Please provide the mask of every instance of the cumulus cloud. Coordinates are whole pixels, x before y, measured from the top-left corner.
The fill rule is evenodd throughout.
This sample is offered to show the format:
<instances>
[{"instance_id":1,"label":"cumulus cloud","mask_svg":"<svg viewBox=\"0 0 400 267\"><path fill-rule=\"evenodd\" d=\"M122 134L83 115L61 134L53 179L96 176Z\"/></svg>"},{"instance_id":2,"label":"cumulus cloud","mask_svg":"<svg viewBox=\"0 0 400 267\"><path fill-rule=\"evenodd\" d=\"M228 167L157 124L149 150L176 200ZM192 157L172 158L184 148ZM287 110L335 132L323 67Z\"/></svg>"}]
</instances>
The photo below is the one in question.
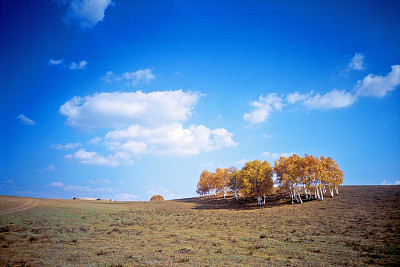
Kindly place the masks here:
<instances>
[{"instance_id":1,"label":"cumulus cloud","mask_svg":"<svg viewBox=\"0 0 400 267\"><path fill-rule=\"evenodd\" d=\"M82 145L78 142L79 143L68 143L64 145L60 144L56 144L51 146L53 148L57 150L69 150L74 149L81 146Z\"/></svg>"},{"instance_id":2,"label":"cumulus cloud","mask_svg":"<svg viewBox=\"0 0 400 267\"><path fill-rule=\"evenodd\" d=\"M188 127L184 127L184 123L192 116L192 110L200 97L198 93L178 91L160 91L145 93L140 91L127 93L102 93L84 97L75 97L60 107L60 113L67 116L67 124L80 129L95 129L100 128L109 129L104 138L96 137L92 143L102 142L111 154L107 156L103 156L94 151L89 151L81 149L74 153L64 156L68 159L75 160L83 164L100 165L113 167L132 163L131 158L146 154L171 155L183 156L190 155L236 146L237 144L233 139L233 134L223 128L211 129L203 125L197 125L193 124Z\"/></svg>"},{"instance_id":3,"label":"cumulus cloud","mask_svg":"<svg viewBox=\"0 0 400 267\"><path fill-rule=\"evenodd\" d=\"M70 0L66 14L64 18L64 22L68 25L72 24L77 26L82 29L93 28L96 24L104 19L104 14L106 9L113 2L110 0Z\"/></svg>"},{"instance_id":4,"label":"cumulus cloud","mask_svg":"<svg viewBox=\"0 0 400 267\"><path fill-rule=\"evenodd\" d=\"M114 167L122 165L131 165L133 162L130 157L126 153L122 152L118 152L114 154L109 155L106 157L103 156L94 151L91 152L84 149L81 149L74 153L66 155L65 158L68 159L75 160L82 164L89 165L106 166L110 167Z\"/></svg>"},{"instance_id":5,"label":"cumulus cloud","mask_svg":"<svg viewBox=\"0 0 400 267\"><path fill-rule=\"evenodd\" d=\"M67 124L74 127L86 129L101 128L117 128L137 124L156 127L157 126L186 121L191 115L191 110L197 102L199 98L199 94L180 90L176 91L159 91L148 93L144 93L140 91L125 93L118 92L110 93L101 93L90 96L82 97L75 97L68 101L60 107L60 113L67 117Z\"/></svg>"},{"instance_id":6,"label":"cumulus cloud","mask_svg":"<svg viewBox=\"0 0 400 267\"><path fill-rule=\"evenodd\" d=\"M298 92L291 93L286 96L286 104L293 104L300 103L309 109L323 109L325 110L343 108L351 106L361 97L371 96L374 97L383 97L390 92L395 90L400 83L400 65L393 65L391 72L385 76L369 74L362 81L358 81L353 91L349 92L345 90L341 90L335 89L324 94L316 93L312 91L306 94L302 94ZM280 96L279 98L275 93L271 93L266 97L260 96L258 101L251 102L253 108L252 112L244 114L243 119L252 123L261 123L265 121L271 113L271 112L276 110L280 111L285 104ZM349 64L348 69L360 70L364 70L364 56L357 52Z\"/></svg>"},{"instance_id":7,"label":"cumulus cloud","mask_svg":"<svg viewBox=\"0 0 400 267\"><path fill-rule=\"evenodd\" d=\"M22 114L21 114L17 116L18 120L19 118L21 122L26 125L35 125L35 122L31 119Z\"/></svg>"},{"instance_id":8,"label":"cumulus cloud","mask_svg":"<svg viewBox=\"0 0 400 267\"><path fill-rule=\"evenodd\" d=\"M276 93L272 93L265 97L261 95L260 94L259 100L255 101L250 104L253 108L253 110L249 113L245 113L243 117L244 120L250 122L251 124L255 124L265 122L265 121L274 110L276 110L280 111L284 105L281 97L278 97Z\"/></svg>"},{"instance_id":9,"label":"cumulus cloud","mask_svg":"<svg viewBox=\"0 0 400 267\"><path fill-rule=\"evenodd\" d=\"M360 53L356 53L350 62L348 66L348 69L351 70L364 70L365 66L364 65L364 61L365 57L364 55Z\"/></svg>"},{"instance_id":10,"label":"cumulus cloud","mask_svg":"<svg viewBox=\"0 0 400 267\"><path fill-rule=\"evenodd\" d=\"M392 71L385 76L369 74L362 81L358 81L356 88L356 92L357 96L363 96L384 97L388 93L395 90L398 85L400 85L400 65L395 65L391 67Z\"/></svg>"},{"instance_id":11,"label":"cumulus cloud","mask_svg":"<svg viewBox=\"0 0 400 267\"><path fill-rule=\"evenodd\" d=\"M327 110L328 109L343 108L351 105L357 100L356 96L344 90L339 91L339 90L335 89L323 95L321 95L318 93L314 95L310 95L304 98L303 102L308 108L313 109L323 109Z\"/></svg>"},{"instance_id":12,"label":"cumulus cloud","mask_svg":"<svg viewBox=\"0 0 400 267\"><path fill-rule=\"evenodd\" d=\"M299 92L295 92L291 94L289 94L286 98L287 102L290 104L294 104L294 103L303 101L308 98L309 98L312 93L312 92L308 94L300 94Z\"/></svg>"},{"instance_id":13,"label":"cumulus cloud","mask_svg":"<svg viewBox=\"0 0 400 267\"><path fill-rule=\"evenodd\" d=\"M147 69L141 69L134 72L126 72L119 75L112 73L114 72L108 71L106 74L102 79L107 82L111 83L113 81L124 81L128 84L134 86L140 83L148 83L152 80L155 79L155 75L153 73L151 69L145 68Z\"/></svg>"},{"instance_id":14,"label":"cumulus cloud","mask_svg":"<svg viewBox=\"0 0 400 267\"><path fill-rule=\"evenodd\" d=\"M74 62L72 62L70 63L69 68L71 70L83 70L88 63L86 60L83 60L78 63Z\"/></svg>"},{"instance_id":15,"label":"cumulus cloud","mask_svg":"<svg viewBox=\"0 0 400 267\"><path fill-rule=\"evenodd\" d=\"M212 130L202 125L192 125L188 128L184 128L182 124L175 123L155 128L149 128L138 125L133 125L125 129L120 130L110 131L106 136L107 143L110 150L125 151L134 154L148 153L157 154L190 155L195 155L202 151L209 151L218 150L224 147L236 146L237 144L232 138L232 134L223 128Z\"/></svg>"}]
</instances>

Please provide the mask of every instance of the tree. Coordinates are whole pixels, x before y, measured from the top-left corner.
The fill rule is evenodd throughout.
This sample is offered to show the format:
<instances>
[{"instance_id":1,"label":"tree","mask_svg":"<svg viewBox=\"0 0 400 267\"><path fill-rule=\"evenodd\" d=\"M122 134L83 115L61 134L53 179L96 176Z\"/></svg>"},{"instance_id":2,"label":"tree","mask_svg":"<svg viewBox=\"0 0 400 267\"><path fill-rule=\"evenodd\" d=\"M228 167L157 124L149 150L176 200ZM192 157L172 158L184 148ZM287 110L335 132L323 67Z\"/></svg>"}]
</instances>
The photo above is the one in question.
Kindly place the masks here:
<instances>
[{"instance_id":1,"label":"tree","mask_svg":"<svg viewBox=\"0 0 400 267\"><path fill-rule=\"evenodd\" d=\"M333 197L333 192L335 188L336 194L338 194L338 186L343 183L343 171L339 168L337 163L330 157L327 158L321 157L321 162L324 168L324 180L328 187L329 188L331 197Z\"/></svg>"},{"instance_id":2,"label":"tree","mask_svg":"<svg viewBox=\"0 0 400 267\"><path fill-rule=\"evenodd\" d=\"M308 187L310 191L309 194L311 199L312 194L310 190L314 190L314 193L315 199L323 199L322 192L320 192L321 185L321 178L324 174L323 171L323 167L320 160L316 157L309 155L306 154L304 158L304 169L306 177L307 177L306 182L306 187Z\"/></svg>"},{"instance_id":3,"label":"tree","mask_svg":"<svg viewBox=\"0 0 400 267\"><path fill-rule=\"evenodd\" d=\"M204 171L201 173L200 179L197 185L197 188L196 193L202 196L207 195L210 197L210 195L212 188L212 182L210 172L206 170L202 170Z\"/></svg>"},{"instance_id":4,"label":"tree","mask_svg":"<svg viewBox=\"0 0 400 267\"><path fill-rule=\"evenodd\" d=\"M262 162L258 160L253 160L255 161L247 162L245 165L239 172L238 176L239 184L244 188L242 189L246 197L256 197L257 199L258 205L261 205L262 198L264 198L264 204L265 202L265 198L267 194L271 194L273 190L273 182L272 178L273 174L273 170L270 164L266 161Z\"/></svg>"},{"instance_id":5,"label":"tree","mask_svg":"<svg viewBox=\"0 0 400 267\"><path fill-rule=\"evenodd\" d=\"M150 201L164 201L164 198L160 195L155 195L151 197Z\"/></svg>"},{"instance_id":6,"label":"tree","mask_svg":"<svg viewBox=\"0 0 400 267\"><path fill-rule=\"evenodd\" d=\"M233 168L229 175L229 188L235 193L235 197L238 201L238 193L240 189L242 189L240 185L239 178L239 171L235 168Z\"/></svg>"},{"instance_id":7,"label":"tree","mask_svg":"<svg viewBox=\"0 0 400 267\"><path fill-rule=\"evenodd\" d=\"M305 175L304 168L303 159L294 153L293 155L287 158L283 157L280 158L279 161L276 161L274 170L277 175L277 184L289 190L291 199L293 204L295 198L297 202L303 203L301 197L300 188L303 184Z\"/></svg>"},{"instance_id":8,"label":"tree","mask_svg":"<svg viewBox=\"0 0 400 267\"><path fill-rule=\"evenodd\" d=\"M224 200L226 196L229 189L230 173L234 169L232 166L231 168L227 168L221 169L223 168L217 168L214 177L214 183L213 183L215 187L216 193L223 193L224 198Z\"/></svg>"}]
</instances>

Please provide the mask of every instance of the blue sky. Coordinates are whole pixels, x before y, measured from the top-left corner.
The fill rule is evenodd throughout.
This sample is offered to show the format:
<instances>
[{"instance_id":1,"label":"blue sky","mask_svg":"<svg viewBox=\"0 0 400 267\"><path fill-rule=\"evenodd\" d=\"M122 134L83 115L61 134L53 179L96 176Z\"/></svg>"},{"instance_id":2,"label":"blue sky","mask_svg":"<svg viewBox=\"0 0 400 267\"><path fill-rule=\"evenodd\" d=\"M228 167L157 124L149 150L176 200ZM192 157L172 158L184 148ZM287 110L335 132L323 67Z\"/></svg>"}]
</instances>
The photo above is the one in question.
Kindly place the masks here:
<instances>
[{"instance_id":1,"label":"blue sky","mask_svg":"<svg viewBox=\"0 0 400 267\"><path fill-rule=\"evenodd\" d=\"M332 156L344 172L344 184L400 184L400 1L302 1L190 1L66 0L20 1L1 2L1 155L0 194L36 197L67 198L78 196L109 198L120 200L148 200L153 194L160 194L169 199L194 196L201 170L235 166L240 169L244 162L256 159L274 162L279 156L294 153L299 155Z\"/></svg>"}]
</instances>

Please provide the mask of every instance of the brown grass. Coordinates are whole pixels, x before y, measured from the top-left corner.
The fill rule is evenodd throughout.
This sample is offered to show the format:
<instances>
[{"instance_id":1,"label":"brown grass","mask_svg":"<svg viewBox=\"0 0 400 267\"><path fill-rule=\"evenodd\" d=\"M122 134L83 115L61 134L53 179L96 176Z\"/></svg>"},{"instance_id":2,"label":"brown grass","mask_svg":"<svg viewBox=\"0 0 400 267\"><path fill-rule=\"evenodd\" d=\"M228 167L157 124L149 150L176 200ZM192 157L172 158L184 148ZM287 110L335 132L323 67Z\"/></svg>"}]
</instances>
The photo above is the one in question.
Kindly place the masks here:
<instances>
[{"instance_id":1,"label":"brown grass","mask_svg":"<svg viewBox=\"0 0 400 267\"><path fill-rule=\"evenodd\" d=\"M302 204L291 204L285 195L272 195L265 206L257 207L255 201L237 201L230 196L227 200L217 196L210 199L195 198L160 202L113 202L40 199L40 205L29 210L0 216L0 266L82 266L95 265L118 266L181 265L204 266L233 266L302 265L311 266L344 265L362 266L369 265L398 265L400 258L400 186L342 186L340 195L320 201L309 201ZM0 197L0 201L6 203L10 197Z\"/></svg>"}]
</instances>

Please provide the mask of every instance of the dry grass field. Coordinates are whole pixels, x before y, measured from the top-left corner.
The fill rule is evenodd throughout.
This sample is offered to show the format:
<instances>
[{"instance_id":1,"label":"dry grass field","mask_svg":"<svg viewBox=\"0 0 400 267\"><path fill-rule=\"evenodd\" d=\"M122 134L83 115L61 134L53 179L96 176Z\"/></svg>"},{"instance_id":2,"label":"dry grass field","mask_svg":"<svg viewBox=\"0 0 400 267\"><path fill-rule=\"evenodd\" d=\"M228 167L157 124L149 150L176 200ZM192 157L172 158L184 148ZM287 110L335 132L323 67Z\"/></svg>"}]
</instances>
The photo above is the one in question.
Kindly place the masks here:
<instances>
[{"instance_id":1,"label":"dry grass field","mask_svg":"<svg viewBox=\"0 0 400 267\"><path fill-rule=\"evenodd\" d=\"M315 200L291 205L286 196L276 195L270 197L266 205L257 207L255 202L237 201L231 197L227 199L216 197L209 199L196 198L159 202L116 202L40 199L38 205L22 211L0 215L0 266L153 266L276 266L313 266L350 265L354 266L377 265L400 265L400 186L341 186L340 195L320 201ZM0 196L0 212L29 203L29 199Z\"/></svg>"}]
</instances>

